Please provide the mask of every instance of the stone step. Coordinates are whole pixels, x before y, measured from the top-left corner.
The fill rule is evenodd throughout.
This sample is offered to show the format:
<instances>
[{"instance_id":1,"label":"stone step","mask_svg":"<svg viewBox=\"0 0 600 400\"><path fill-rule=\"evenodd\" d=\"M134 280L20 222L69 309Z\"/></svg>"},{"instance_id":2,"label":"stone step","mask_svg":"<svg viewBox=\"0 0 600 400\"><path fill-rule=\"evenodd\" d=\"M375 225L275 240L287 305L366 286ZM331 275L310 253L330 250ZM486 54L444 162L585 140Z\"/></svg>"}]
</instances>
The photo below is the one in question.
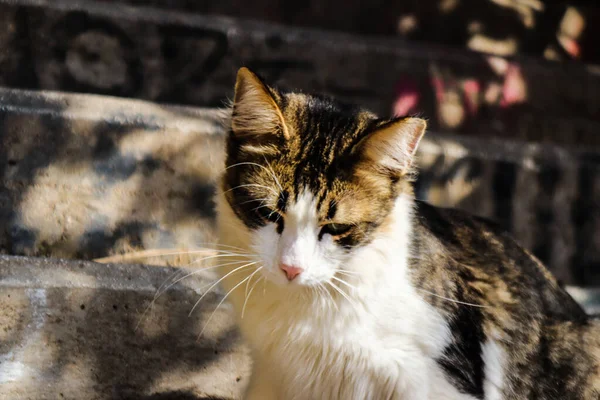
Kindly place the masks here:
<instances>
[{"instance_id":1,"label":"stone step","mask_svg":"<svg viewBox=\"0 0 600 400\"><path fill-rule=\"evenodd\" d=\"M217 288L193 308L215 278L207 273L202 274L197 270L183 270L154 266L108 264L52 259L0 256L0 322L3 328L0 334L0 398L13 400L30 399L42 400L119 399L221 400L239 398L249 378L250 361L248 351L241 341L228 302L221 303L224 294ZM598 311L600 292L571 288L574 297L591 311ZM184 273L194 273L172 285Z\"/></svg>"},{"instance_id":2,"label":"stone step","mask_svg":"<svg viewBox=\"0 0 600 400\"><path fill-rule=\"evenodd\" d=\"M216 177L223 167L224 113L214 109L166 106L140 101L101 96L0 89L0 248L4 253L89 259L144 249L195 248L214 242L212 197ZM418 155L421 173L416 186L416 196L439 206L456 207L498 221L545 262L557 277L566 284L582 286L600 286L600 204L600 157L597 152L499 139L487 140L457 135L440 134L432 131L423 139ZM151 258L142 261L156 263L161 259Z\"/></svg>"},{"instance_id":3,"label":"stone step","mask_svg":"<svg viewBox=\"0 0 600 400\"><path fill-rule=\"evenodd\" d=\"M13 400L30 399L42 400L121 399L233 399L239 397L248 380L250 363L247 350L241 343L227 302L216 308L223 295L219 290L204 297L191 315L190 311L213 278L196 274L182 280L156 298L157 291L170 282L176 272L171 268L136 265L103 265L89 262L0 256L0 321L2 328L0 335L0 398ZM216 309L214 316L207 325L208 319Z\"/></svg>"},{"instance_id":4,"label":"stone step","mask_svg":"<svg viewBox=\"0 0 600 400\"><path fill-rule=\"evenodd\" d=\"M525 57L510 59L491 58L482 54L430 45L418 45L394 38L377 38L307 29L293 28L245 20L114 4L109 7L104 3L89 1L47 0L0 0L0 22L9 28L0 37L0 84L9 87L106 94L164 102L203 106L219 106L231 95L236 69L243 65L251 67L271 82L282 86L330 94L347 101L363 105L380 113L419 113L427 117L433 129L487 137L491 135L532 141L591 146L599 146L600 76L595 68L575 63L552 63Z\"/></svg>"}]
</instances>

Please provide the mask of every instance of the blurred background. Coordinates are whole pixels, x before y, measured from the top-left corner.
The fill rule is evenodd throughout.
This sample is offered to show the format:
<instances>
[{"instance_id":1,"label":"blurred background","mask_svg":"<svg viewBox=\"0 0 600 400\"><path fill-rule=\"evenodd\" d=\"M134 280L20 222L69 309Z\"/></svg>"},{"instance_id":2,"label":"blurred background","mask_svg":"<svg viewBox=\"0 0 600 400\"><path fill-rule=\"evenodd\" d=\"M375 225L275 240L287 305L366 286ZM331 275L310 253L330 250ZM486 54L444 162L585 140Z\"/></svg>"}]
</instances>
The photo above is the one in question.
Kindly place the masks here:
<instances>
[{"instance_id":1,"label":"blurred background","mask_svg":"<svg viewBox=\"0 0 600 400\"><path fill-rule=\"evenodd\" d=\"M230 76L237 65L248 64L277 84L330 93L370 106L383 113L422 113L429 118L434 129L478 135L492 135L569 144L597 144L598 92L587 75L596 73L600 56L597 49L599 6L593 1L491 0L321 1L291 2L280 0L237 1L137 0L104 0L86 5L86 1L56 0L18 3L49 6L45 18L41 9L29 10L13 6L1 13L5 28L0 37L3 50L0 60L0 83L10 87L54 89L142 98L155 101L202 106L219 106L230 91ZM297 47L305 36L318 35L321 30L324 36L315 49ZM329 62L323 58L328 39L335 42ZM556 132L555 126L565 126L565 131ZM220 17L232 17L219 25ZM324 32L347 34L334 37ZM360 57L361 46L367 47ZM64 13L70 6L74 12ZM551 66L545 62L561 63Z\"/></svg>"}]
</instances>

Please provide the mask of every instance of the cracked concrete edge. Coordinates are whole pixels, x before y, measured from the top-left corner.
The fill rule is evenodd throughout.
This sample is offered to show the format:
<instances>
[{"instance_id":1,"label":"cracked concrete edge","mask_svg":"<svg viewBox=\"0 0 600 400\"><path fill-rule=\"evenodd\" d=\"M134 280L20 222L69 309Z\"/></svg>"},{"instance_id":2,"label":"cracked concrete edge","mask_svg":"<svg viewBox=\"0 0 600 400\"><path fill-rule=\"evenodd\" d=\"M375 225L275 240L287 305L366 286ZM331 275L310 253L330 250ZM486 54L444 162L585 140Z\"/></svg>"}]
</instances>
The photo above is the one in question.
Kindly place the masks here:
<instances>
[{"instance_id":1,"label":"cracked concrete edge","mask_svg":"<svg viewBox=\"0 0 600 400\"><path fill-rule=\"evenodd\" d=\"M232 317L230 306L226 303L215 309L222 298L222 292L207 296L190 318L189 313L209 281L209 275L193 275L156 297L156 293L173 275L177 269L142 265L100 264L86 261L0 256L0 384L0 397L13 400L28 399L111 399L174 400L227 399L239 398L249 378L250 360L247 348L242 343ZM568 288L579 301L599 295L600 290L593 291Z\"/></svg>"},{"instance_id":2,"label":"cracked concrete edge","mask_svg":"<svg viewBox=\"0 0 600 400\"><path fill-rule=\"evenodd\" d=\"M205 108L154 103L148 101L93 94L68 93L48 90L25 90L0 87L0 110L11 114L38 115L74 120L86 120L94 122L109 122L119 125L137 125L151 129L175 129L182 132L201 132L205 134L221 134L229 112L226 108Z\"/></svg>"},{"instance_id":3,"label":"cracked concrete edge","mask_svg":"<svg viewBox=\"0 0 600 400\"><path fill-rule=\"evenodd\" d=\"M182 268L153 266L138 264L107 264L81 260L70 260L54 258L40 258L0 255L0 287L21 288L62 288L66 289L75 288L97 289L150 292L154 293L178 271L187 271ZM178 290L204 286L208 281L206 275L194 274L173 287L172 290ZM195 270L188 268L189 272Z\"/></svg>"}]
</instances>

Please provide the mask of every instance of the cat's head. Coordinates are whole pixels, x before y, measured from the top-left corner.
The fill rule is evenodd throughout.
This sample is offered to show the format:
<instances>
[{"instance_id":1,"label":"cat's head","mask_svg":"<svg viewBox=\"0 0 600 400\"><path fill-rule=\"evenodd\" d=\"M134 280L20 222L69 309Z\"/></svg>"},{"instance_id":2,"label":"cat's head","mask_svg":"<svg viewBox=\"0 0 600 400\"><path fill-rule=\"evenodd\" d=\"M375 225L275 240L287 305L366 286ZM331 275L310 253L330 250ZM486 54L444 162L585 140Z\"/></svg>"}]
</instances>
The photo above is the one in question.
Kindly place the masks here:
<instances>
[{"instance_id":1,"label":"cat's head","mask_svg":"<svg viewBox=\"0 0 600 400\"><path fill-rule=\"evenodd\" d=\"M401 195L412 193L410 182L412 159L426 126L423 120L416 118L381 119L367 111L326 98L297 93L284 93L268 86L249 69L243 68L238 72L232 113L231 126L226 145L226 169L221 182L222 194L243 232L236 233L247 237L253 252L257 255L267 278L278 284L295 286L315 285L331 279L336 273L346 271L354 253L369 245L379 233L385 230L396 199Z\"/></svg>"}]
</instances>

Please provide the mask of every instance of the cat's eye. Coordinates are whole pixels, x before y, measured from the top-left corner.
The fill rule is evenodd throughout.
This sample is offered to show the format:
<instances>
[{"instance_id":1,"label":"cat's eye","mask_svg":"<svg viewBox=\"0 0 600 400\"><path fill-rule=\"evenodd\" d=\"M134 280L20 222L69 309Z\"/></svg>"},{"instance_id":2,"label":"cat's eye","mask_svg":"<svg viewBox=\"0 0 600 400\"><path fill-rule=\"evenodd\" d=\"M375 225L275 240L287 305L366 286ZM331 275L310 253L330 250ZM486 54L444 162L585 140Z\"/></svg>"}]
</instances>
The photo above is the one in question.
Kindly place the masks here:
<instances>
[{"instance_id":1,"label":"cat's eye","mask_svg":"<svg viewBox=\"0 0 600 400\"><path fill-rule=\"evenodd\" d=\"M261 206L255 210L257 213L263 220L268 221L275 223L276 223L283 217L278 212L268 207L264 206Z\"/></svg>"},{"instance_id":2,"label":"cat's eye","mask_svg":"<svg viewBox=\"0 0 600 400\"><path fill-rule=\"evenodd\" d=\"M344 234L348 232L352 229L353 225L346 224L330 223L331 224L324 225L321 230L321 235L325 234L329 234L333 236L339 236Z\"/></svg>"}]
</instances>

